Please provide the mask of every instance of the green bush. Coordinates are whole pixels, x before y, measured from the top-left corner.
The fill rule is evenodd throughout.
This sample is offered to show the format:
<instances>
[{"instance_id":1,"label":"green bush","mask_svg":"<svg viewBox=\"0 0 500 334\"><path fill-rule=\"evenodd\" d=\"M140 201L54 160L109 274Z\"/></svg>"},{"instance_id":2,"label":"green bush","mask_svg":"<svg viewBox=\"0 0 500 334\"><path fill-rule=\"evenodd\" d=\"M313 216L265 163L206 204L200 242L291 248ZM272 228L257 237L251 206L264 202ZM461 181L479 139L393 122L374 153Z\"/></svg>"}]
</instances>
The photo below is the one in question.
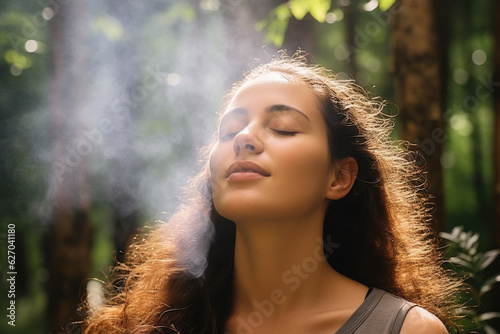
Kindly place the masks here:
<instances>
[{"instance_id":1,"label":"green bush","mask_svg":"<svg viewBox=\"0 0 500 334\"><path fill-rule=\"evenodd\" d=\"M492 265L500 254L500 249L491 250L483 253L479 251L479 233L475 233L470 231L466 232L461 225L453 229L451 233L440 233L441 238L447 246L445 254L446 263L444 264L446 268L455 271L457 276L463 279L469 288L461 293L459 303L463 306L456 311L459 318L457 322L459 326L464 333L473 333L500 334L497 330L492 327L491 321L495 319L500 319L500 312L489 312L485 311L485 306L488 295L497 288L500 281L500 273L491 276L486 273L491 270Z\"/></svg>"}]
</instances>

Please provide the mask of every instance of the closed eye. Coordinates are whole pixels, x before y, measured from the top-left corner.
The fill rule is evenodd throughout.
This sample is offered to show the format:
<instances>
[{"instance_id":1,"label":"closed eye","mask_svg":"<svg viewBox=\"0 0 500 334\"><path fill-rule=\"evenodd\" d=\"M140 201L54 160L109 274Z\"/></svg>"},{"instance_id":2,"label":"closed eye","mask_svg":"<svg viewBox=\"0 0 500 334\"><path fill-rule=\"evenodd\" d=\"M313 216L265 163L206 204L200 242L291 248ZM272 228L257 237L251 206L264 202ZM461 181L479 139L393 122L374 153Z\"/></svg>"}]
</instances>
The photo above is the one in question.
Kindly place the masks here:
<instances>
[{"instance_id":1,"label":"closed eye","mask_svg":"<svg viewBox=\"0 0 500 334\"><path fill-rule=\"evenodd\" d=\"M274 132L279 135L288 136L293 136L297 134L299 132L291 131L285 131L277 129L270 129Z\"/></svg>"}]
</instances>

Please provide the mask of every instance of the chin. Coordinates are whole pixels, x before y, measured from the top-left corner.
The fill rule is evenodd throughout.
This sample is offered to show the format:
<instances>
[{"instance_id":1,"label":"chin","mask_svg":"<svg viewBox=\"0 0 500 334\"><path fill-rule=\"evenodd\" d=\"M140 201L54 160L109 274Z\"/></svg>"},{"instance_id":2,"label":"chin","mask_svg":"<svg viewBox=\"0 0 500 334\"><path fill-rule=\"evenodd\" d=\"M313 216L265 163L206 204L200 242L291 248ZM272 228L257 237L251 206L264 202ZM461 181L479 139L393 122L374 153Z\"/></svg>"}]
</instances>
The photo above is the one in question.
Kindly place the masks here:
<instances>
[{"instance_id":1,"label":"chin","mask_svg":"<svg viewBox=\"0 0 500 334\"><path fill-rule=\"evenodd\" d=\"M222 202L223 203L214 201L214 205L216 210L221 216L234 222L240 221L257 220L261 220L267 217L269 217L270 213L269 211L270 207L264 203L252 201L247 201L235 200L233 199L228 201Z\"/></svg>"}]
</instances>

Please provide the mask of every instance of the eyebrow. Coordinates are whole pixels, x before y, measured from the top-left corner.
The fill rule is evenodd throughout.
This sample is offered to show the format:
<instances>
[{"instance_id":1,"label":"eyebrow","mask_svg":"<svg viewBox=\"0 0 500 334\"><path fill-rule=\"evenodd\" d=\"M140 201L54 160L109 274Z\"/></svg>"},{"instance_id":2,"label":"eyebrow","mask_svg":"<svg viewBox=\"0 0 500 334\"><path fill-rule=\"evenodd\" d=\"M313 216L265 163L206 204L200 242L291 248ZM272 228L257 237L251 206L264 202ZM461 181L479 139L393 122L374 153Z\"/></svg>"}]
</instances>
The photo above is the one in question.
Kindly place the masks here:
<instances>
[{"instance_id":1,"label":"eyebrow","mask_svg":"<svg viewBox=\"0 0 500 334\"><path fill-rule=\"evenodd\" d=\"M272 113L287 112L292 111L290 112L295 112L303 116L307 121L311 122L310 118L303 112L300 110L294 107L288 105L280 104L275 104L266 108L266 113ZM240 107L235 107L222 116L221 120L221 124L226 117L234 115L246 115L248 114L248 110L244 108Z\"/></svg>"},{"instance_id":2,"label":"eyebrow","mask_svg":"<svg viewBox=\"0 0 500 334\"><path fill-rule=\"evenodd\" d=\"M298 109L288 105L280 104L275 104L277 105L272 105L267 108L266 111L268 113L278 112L289 111L295 112L303 116L304 117L310 122L310 120L308 116L305 113Z\"/></svg>"}]
</instances>

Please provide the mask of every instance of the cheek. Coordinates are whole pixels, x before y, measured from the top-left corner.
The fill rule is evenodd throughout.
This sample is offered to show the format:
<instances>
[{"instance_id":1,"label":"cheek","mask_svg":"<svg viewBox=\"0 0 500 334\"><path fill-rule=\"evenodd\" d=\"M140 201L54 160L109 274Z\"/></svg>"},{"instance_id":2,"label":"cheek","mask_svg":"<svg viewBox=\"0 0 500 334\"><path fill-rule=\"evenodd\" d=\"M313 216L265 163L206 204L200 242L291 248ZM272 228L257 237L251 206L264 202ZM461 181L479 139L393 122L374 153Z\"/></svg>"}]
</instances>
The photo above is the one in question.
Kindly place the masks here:
<instances>
[{"instance_id":1,"label":"cheek","mask_svg":"<svg viewBox=\"0 0 500 334\"><path fill-rule=\"evenodd\" d=\"M214 200L216 199L219 189L220 191L221 183L225 175L225 171L224 164L225 158L224 150L217 144L211 151L209 157L209 169L210 177L212 188L212 193Z\"/></svg>"},{"instance_id":2,"label":"cheek","mask_svg":"<svg viewBox=\"0 0 500 334\"><path fill-rule=\"evenodd\" d=\"M321 142L315 141L295 147L295 150L284 157L284 159L288 161L284 162L290 167L290 171L296 173L301 173L303 177L310 175L322 174L328 170L329 170L330 164L329 153L327 149Z\"/></svg>"},{"instance_id":3,"label":"cheek","mask_svg":"<svg viewBox=\"0 0 500 334\"><path fill-rule=\"evenodd\" d=\"M316 142L315 145L309 145L299 148L293 153L283 157L284 173L286 173L286 179L290 181L292 186L303 191L318 192L325 188L329 181L331 166L328 150Z\"/></svg>"},{"instance_id":4,"label":"cheek","mask_svg":"<svg viewBox=\"0 0 500 334\"><path fill-rule=\"evenodd\" d=\"M212 149L210 152L209 157L209 162L210 174L212 178L216 177L218 175L219 171L221 168L223 157L223 153L219 144L216 144Z\"/></svg>"}]
</instances>

